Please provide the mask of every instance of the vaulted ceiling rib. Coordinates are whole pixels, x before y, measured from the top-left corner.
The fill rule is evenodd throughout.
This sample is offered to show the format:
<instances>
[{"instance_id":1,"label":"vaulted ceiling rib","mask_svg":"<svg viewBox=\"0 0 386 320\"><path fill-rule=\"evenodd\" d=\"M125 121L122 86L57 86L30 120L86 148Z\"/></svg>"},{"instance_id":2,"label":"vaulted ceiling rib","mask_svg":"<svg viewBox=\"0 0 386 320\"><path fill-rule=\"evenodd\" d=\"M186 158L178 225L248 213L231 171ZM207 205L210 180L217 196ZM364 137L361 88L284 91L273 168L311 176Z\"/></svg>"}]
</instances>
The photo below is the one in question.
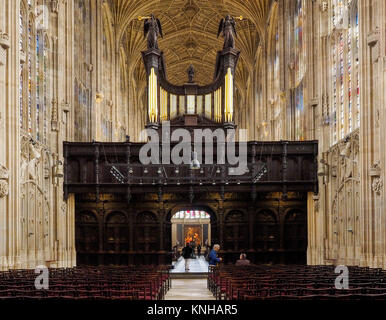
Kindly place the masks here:
<instances>
[{"instance_id":1,"label":"vaulted ceiling rib","mask_svg":"<svg viewBox=\"0 0 386 320\"><path fill-rule=\"evenodd\" d=\"M140 52L146 48L146 42L143 37L143 22L137 20L138 16L146 16L152 13L161 20L164 35L164 39L159 39L159 45L165 56L168 78L171 83L181 84L187 81L186 71L191 63L195 66L196 74L195 81L201 85L208 84L212 80L214 71L215 61L217 51L222 49L223 38L216 39L220 19L230 13L233 17L244 16L244 21L238 21L236 46L241 52L243 62L238 68L252 69L255 55L259 41L264 35L272 0L109 0L110 9L113 17L116 33L121 44L125 50L129 61L129 68L135 68L140 61ZM243 74L241 81L245 81L245 71L237 72L237 76Z\"/></svg>"}]
</instances>

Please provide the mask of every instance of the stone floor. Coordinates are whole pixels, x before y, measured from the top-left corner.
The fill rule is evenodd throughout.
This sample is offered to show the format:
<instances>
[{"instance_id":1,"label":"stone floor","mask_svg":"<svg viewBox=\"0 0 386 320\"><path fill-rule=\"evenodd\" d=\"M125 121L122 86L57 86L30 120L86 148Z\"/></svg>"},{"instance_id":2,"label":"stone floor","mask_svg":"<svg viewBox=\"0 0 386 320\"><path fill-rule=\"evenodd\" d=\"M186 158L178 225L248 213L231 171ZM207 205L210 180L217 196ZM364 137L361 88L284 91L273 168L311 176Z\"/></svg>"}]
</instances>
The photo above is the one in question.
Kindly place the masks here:
<instances>
[{"instance_id":1,"label":"stone floor","mask_svg":"<svg viewBox=\"0 0 386 320\"><path fill-rule=\"evenodd\" d=\"M208 272L208 263L203 256L201 256L194 259L189 259L189 268L190 270L186 272L193 273L203 273ZM170 271L173 273L185 273L185 261L183 257L182 258L181 256L177 262L173 262L174 267L175 268Z\"/></svg>"},{"instance_id":2,"label":"stone floor","mask_svg":"<svg viewBox=\"0 0 386 320\"><path fill-rule=\"evenodd\" d=\"M172 287L165 296L165 300L215 300L215 299L211 292L207 288L207 279L172 279Z\"/></svg>"}]
</instances>

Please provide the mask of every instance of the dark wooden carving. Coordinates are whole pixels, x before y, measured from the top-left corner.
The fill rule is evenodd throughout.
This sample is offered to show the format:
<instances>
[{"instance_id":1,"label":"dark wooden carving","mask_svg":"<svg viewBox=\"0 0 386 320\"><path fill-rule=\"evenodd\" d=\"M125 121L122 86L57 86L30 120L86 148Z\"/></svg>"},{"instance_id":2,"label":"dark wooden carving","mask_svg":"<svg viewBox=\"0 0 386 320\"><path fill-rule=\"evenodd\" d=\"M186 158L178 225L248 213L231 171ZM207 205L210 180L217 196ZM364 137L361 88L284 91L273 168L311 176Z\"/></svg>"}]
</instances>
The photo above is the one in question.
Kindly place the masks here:
<instances>
[{"instance_id":1,"label":"dark wooden carving","mask_svg":"<svg viewBox=\"0 0 386 320\"><path fill-rule=\"evenodd\" d=\"M287 202L281 200L282 194L276 194L274 199L269 193L261 194L253 205L249 196L243 193L235 194L228 193L224 195L223 208L217 207L222 198L220 194L200 192L192 205L183 195L165 194L162 206L166 208L164 213L156 196L135 195L128 206L123 195L101 195L101 202L96 202L95 194L80 195L76 197L76 244L78 264L122 264L170 264L172 248L170 220L174 213L180 210L198 209L207 211L211 217L211 228L212 244L219 243L221 247L220 255L224 258L224 263L233 263L242 252L247 253L249 259L256 263L304 263L306 256L307 232L305 194L299 193L289 193Z\"/></svg>"}]
</instances>

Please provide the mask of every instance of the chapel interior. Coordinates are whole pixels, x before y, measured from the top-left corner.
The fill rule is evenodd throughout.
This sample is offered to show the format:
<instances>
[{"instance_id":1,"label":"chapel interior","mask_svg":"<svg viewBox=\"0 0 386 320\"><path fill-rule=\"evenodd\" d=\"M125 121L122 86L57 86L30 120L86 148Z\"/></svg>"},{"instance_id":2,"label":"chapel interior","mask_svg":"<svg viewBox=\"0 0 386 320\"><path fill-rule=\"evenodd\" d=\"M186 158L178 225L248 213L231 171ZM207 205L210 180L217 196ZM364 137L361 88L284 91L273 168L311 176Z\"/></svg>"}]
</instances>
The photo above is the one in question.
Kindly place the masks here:
<instances>
[{"instance_id":1,"label":"chapel interior","mask_svg":"<svg viewBox=\"0 0 386 320\"><path fill-rule=\"evenodd\" d=\"M317 267L324 271L338 265L386 270L386 143L386 1L380 0L5 0L0 3L0 271L31 270L40 265L57 270L77 267L106 268L130 266L134 268L173 265L185 243L193 241L203 247L219 244L224 267L230 268L244 251L259 273L266 272L265 266L281 265L281 272L286 273L286 266ZM144 130L160 133L166 121L172 133L184 128L193 136L194 129L235 131L236 149L246 144L247 171L239 177L230 175L228 164L191 162L198 167L170 164L143 164L139 162L141 148L150 140ZM214 280L208 289L217 297L223 297ZM155 298L163 299L170 283L166 284ZM238 272L229 269L227 274L234 275ZM161 150L167 149L160 141Z\"/></svg>"}]
</instances>

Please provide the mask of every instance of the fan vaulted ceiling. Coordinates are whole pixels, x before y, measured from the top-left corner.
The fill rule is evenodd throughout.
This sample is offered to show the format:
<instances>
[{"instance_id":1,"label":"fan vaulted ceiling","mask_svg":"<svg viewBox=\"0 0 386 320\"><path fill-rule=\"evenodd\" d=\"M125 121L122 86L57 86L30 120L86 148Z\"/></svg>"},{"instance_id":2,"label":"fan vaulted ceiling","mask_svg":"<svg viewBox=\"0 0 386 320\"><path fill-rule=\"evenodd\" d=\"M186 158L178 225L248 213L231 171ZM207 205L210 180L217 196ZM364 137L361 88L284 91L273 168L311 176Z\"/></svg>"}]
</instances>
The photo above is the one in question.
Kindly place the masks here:
<instances>
[{"instance_id":1,"label":"fan vaulted ceiling","mask_svg":"<svg viewBox=\"0 0 386 320\"><path fill-rule=\"evenodd\" d=\"M146 48L146 42L143 37L143 21L138 21L138 16L146 16L152 13L161 20L164 38L159 40L159 47L165 54L167 77L170 82L180 85L187 81L187 68L192 64L195 68L195 81L201 85L210 83L213 79L214 68L217 51L222 49L223 39L216 37L220 20L227 14L237 17L242 15L245 20L237 22L238 39L236 41L236 47L242 52L237 74L245 74L247 70L251 70L254 62L259 39L264 36L271 0L108 0L109 6L118 39L123 46L128 57L129 69L136 70L142 62L140 52Z\"/></svg>"}]
</instances>

